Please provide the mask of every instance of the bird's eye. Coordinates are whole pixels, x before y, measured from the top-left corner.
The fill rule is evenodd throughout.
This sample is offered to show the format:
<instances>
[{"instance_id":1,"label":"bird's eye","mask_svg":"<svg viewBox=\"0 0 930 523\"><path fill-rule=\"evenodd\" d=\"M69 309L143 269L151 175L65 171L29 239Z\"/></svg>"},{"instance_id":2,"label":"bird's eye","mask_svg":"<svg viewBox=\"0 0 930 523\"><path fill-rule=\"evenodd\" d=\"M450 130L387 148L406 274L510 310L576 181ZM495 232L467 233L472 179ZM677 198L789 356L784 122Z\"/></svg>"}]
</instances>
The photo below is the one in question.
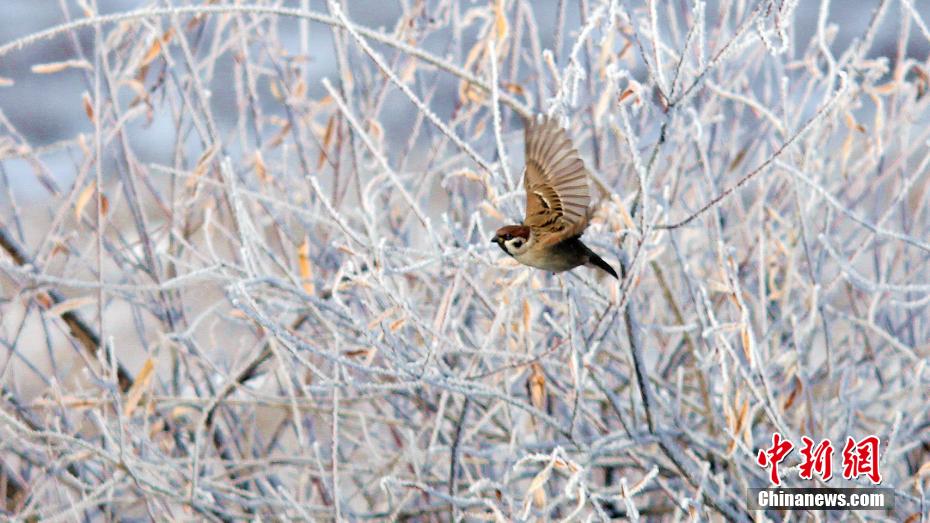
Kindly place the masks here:
<instances>
[{"instance_id":1,"label":"bird's eye","mask_svg":"<svg viewBox=\"0 0 930 523\"><path fill-rule=\"evenodd\" d=\"M511 234L507 233L504 235L504 239L509 241L510 240L514 237Z\"/></svg>"}]
</instances>

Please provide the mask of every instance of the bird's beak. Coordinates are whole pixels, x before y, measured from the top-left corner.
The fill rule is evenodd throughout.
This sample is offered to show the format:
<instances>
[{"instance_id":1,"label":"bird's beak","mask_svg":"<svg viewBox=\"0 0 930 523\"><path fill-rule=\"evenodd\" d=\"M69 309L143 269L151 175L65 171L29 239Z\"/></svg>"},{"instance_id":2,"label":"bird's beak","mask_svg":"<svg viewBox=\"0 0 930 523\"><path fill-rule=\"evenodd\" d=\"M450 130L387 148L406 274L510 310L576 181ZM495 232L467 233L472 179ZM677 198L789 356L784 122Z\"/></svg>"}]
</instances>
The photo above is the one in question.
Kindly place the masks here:
<instances>
[{"instance_id":1,"label":"bird's beak","mask_svg":"<svg viewBox=\"0 0 930 523\"><path fill-rule=\"evenodd\" d=\"M495 236L491 238L490 242L493 243L500 243L500 238L499 236Z\"/></svg>"}]
</instances>

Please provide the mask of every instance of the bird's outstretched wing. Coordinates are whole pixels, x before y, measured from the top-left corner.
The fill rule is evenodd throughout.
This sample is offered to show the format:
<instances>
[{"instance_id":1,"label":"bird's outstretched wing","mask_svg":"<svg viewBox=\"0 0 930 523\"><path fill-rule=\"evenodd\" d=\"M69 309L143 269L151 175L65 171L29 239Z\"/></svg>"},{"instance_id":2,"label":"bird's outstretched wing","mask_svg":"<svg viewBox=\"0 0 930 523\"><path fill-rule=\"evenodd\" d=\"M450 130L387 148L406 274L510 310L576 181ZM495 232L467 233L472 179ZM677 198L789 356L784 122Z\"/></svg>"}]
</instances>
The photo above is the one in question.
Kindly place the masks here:
<instances>
[{"instance_id":1,"label":"bird's outstretched wing","mask_svg":"<svg viewBox=\"0 0 930 523\"><path fill-rule=\"evenodd\" d=\"M589 189L588 172L566 131L561 128L555 119L546 116L527 120L525 131L525 160L524 183L527 198L525 224L532 228L538 242L551 245L582 233L588 224Z\"/></svg>"}]
</instances>

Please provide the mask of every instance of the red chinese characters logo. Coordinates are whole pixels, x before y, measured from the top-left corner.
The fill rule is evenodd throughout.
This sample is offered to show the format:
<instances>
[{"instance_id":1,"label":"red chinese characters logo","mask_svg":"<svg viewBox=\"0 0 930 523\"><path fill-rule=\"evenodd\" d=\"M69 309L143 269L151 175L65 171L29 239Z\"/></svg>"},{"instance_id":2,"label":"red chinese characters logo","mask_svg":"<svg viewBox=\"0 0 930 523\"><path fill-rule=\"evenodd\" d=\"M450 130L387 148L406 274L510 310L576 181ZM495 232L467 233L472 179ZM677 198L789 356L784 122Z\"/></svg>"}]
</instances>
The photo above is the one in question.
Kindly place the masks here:
<instances>
[{"instance_id":1,"label":"red chinese characters logo","mask_svg":"<svg viewBox=\"0 0 930 523\"><path fill-rule=\"evenodd\" d=\"M879 484L881 480L881 475L879 471L879 449L880 439L873 435L862 439L857 443L853 438L848 437L842 452L843 460L843 477L849 479L857 478L862 475L866 476L874 484Z\"/></svg>"},{"instance_id":2,"label":"red chinese characters logo","mask_svg":"<svg viewBox=\"0 0 930 523\"><path fill-rule=\"evenodd\" d=\"M880 440L877 436L871 435L858 441L848 436L842 451L842 477L850 481L864 475L874 484L879 484L882 478L879 469L879 454ZM830 439L825 439L816 444L810 437L803 436L800 451L802 460L798 467L799 478L809 480L814 478L815 474L825 481L829 481L833 475L834 447ZM770 468L770 479L773 485L777 486L781 485L778 467L794 449L794 444L782 437L780 433L776 432L772 436L772 443L770 447L760 449L757 455L757 464L764 468Z\"/></svg>"},{"instance_id":3,"label":"red chinese characters logo","mask_svg":"<svg viewBox=\"0 0 930 523\"><path fill-rule=\"evenodd\" d=\"M760 449L757 457L757 462L762 468L771 467L770 475L771 481L774 485L780 485L781 481L778 474L778 464L785 459L792 449L794 445L789 441L783 440L779 432L774 432L772 438L772 445L768 450L764 449Z\"/></svg>"},{"instance_id":4,"label":"red chinese characters logo","mask_svg":"<svg viewBox=\"0 0 930 523\"><path fill-rule=\"evenodd\" d=\"M801 449L803 460L799 467L799 476L803 479L812 479L815 471L825 482L832 478L832 462L834 450L832 443L829 439L823 440L814 448L812 439L805 436L801 438L804 445Z\"/></svg>"}]
</instances>

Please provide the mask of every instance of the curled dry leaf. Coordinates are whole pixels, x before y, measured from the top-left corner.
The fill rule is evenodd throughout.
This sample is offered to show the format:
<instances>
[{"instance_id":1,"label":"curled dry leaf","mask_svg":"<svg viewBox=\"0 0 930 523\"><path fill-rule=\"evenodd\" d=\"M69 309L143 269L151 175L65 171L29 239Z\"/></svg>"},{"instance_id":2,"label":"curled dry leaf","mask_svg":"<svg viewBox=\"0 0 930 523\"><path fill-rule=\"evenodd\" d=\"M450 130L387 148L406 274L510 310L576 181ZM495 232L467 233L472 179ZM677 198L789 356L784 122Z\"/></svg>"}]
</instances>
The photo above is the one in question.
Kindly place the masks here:
<instances>
[{"instance_id":1,"label":"curled dry leaf","mask_svg":"<svg viewBox=\"0 0 930 523\"><path fill-rule=\"evenodd\" d=\"M545 506L546 502L545 484L550 478L553 465L552 462L542 469L533 479L527 491L527 495L533 497L533 501L537 508L541 508Z\"/></svg>"},{"instance_id":2,"label":"curled dry leaf","mask_svg":"<svg viewBox=\"0 0 930 523\"><path fill-rule=\"evenodd\" d=\"M77 199L75 205L75 219L80 223L84 209L96 193L96 182L93 182L82 190ZM101 215L106 216L109 210L109 201L105 194L99 194L100 201Z\"/></svg>"},{"instance_id":3,"label":"curled dry leaf","mask_svg":"<svg viewBox=\"0 0 930 523\"><path fill-rule=\"evenodd\" d=\"M140 76L145 76L148 67L163 51L164 47L171 39L174 33L174 29L170 28L160 37L155 38L151 45L143 56L138 67Z\"/></svg>"},{"instance_id":4,"label":"curled dry leaf","mask_svg":"<svg viewBox=\"0 0 930 523\"><path fill-rule=\"evenodd\" d=\"M93 104L89 94L86 91L82 96L82 101L83 107L87 116L91 122L96 124L95 114Z\"/></svg>"}]
</instances>

